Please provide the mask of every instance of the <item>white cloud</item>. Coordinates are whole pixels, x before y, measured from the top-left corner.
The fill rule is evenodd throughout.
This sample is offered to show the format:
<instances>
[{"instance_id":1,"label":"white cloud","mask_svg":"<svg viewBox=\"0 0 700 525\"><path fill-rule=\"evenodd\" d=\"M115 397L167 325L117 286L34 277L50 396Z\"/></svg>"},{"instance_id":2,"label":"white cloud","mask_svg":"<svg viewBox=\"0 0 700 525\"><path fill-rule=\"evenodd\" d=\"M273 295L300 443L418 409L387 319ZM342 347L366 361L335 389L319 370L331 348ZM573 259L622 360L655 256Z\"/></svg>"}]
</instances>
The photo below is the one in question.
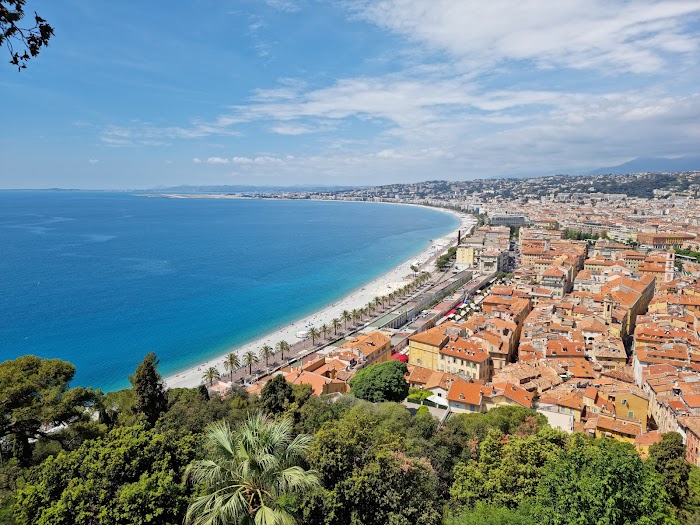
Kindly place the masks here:
<instances>
[{"instance_id":1,"label":"white cloud","mask_svg":"<svg viewBox=\"0 0 700 525\"><path fill-rule=\"evenodd\" d=\"M270 128L272 132L283 135L301 135L318 131L313 128L308 126L300 125L295 125L281 124L279 125L275 125Z\"/></svg>"},{"instance_id":2,"label":"white cloud","mask_svg":"<svg viewBox=\"0 0 700 525\"><path fill-rule=\"evenodd\" d=\"M206 163L211 164L227 164L231 161L227 158L215 157L209 157L206 161Z\"/></svg>"},{"instance_id":3,"label":"white cloud","mask_svg":"<svg viewBox=\"0 0 700 525\"><path fill-rule=\"evenodd\" d=\"M311 86L304 79L282 78L273 88L254 90L248 100L211 119L193 119L189 124L161 127L148 123L105 128L101 136L104 143L118 146L155 145L214 136L238 136L244 128L254 143L264 144L264 150L249 145L247 151L228 143L240 156L196 158L192 162L222 165L246 175L324 180L373 182L433 178L458 178L585 169L641 155L682 155L696 151L700 138L700 95L669 82L681 68L698 73L700 50L698 35L687 26L700 15L700 2L678 0L613 3L600 0L477 1L459 0L360 0L348 2L354 15L404 37L416 53L403 55L393 73L331 79L324 85ZM269 141L252 136L257 130L282 136ZM308 135L299 155L294 136Z\"/></svg>"},{"instance_id":4,"label":"white cloud","mask_svg":"<svg viewBox=\"0 0 700 525\"><path fill-rule=\"evenodd\" d=\"M192 159L193 161L193 163L198 164L202 163L202 160L199 158L196 157Z\"/></svg>"},{"instance_id":5,"label":"white cloud","mask_svg":"<svg viewBox=\"0 0 700 525\"><path fill-rule=\"evenodd\" d=\"M657 71L665 65L667 53L697 53L699 40L696 34L685 31L685 25L700 12L700 4L695 0L640 0L633 2L612 2L604 0L541 0L526 2L519 0L491 0L487 1L446 0L357 0L347 2L355 15L384 28L434 49L446 51L456 58L472 64L487 65L506 60L529 60L539 65L586 69L614 69L638 73Z\"/></svg>"},{"instance_id":6,"label":"white cloud","mask_svg":"<svg viewBox=\"0 0 700 525\"><path fill-rule=\"evenodd\" d=\"M98 164L99 162L99 160L97 159L88 159L88 163L92 165Z\"/></svg>"},{"instance_id":7,"label":"white cloud","mask_svg":"<svg viewBox=\"0 0 700 525\"><path fill-rule=\"evenodd\" d=\"M298 2L290 0L265 0L265 3L270 7L280 11L289 12L296 12L301 9Z\"/></svg>"}]
</instances>

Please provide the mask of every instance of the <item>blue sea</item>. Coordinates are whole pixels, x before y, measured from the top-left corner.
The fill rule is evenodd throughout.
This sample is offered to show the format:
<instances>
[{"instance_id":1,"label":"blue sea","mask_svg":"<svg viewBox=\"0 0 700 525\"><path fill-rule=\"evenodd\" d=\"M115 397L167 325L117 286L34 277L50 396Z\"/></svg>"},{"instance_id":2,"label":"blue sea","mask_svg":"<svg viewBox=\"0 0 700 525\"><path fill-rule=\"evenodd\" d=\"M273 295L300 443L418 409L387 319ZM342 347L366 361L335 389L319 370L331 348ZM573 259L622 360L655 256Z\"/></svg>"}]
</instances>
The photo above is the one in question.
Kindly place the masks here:
<instances>
[{"instance_id":1,"label":"blue sea","mask_svg":"<svg viewBox=\"0 0 700 525\"><path fill-rule=\"evenodd\" d=\"M165 376L213 357L232 346L239 346L330 304L424 249L430 241L456 228L457 220L450 215L424 208L346 202L148 198L124 193L45 191L0 191L0 361L27 354L70 360L77 368L74 385L88 385L108 391L129 386L128 377L146 354L154 350L162 362L158 368Z\"/></svg>"}]
</instances>

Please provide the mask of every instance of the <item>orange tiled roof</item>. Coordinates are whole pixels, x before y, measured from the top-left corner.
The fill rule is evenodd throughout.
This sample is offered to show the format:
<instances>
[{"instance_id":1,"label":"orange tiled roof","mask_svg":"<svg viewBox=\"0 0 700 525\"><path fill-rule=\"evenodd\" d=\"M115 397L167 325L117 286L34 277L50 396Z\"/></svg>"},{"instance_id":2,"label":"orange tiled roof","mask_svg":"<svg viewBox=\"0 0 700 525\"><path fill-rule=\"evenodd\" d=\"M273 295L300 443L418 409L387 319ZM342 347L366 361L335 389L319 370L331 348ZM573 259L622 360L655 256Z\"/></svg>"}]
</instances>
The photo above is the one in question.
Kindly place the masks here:
<instances>
[{"instance_id":1,"label":"orange tiled roof","mask_svg":"<svg viewBox=\"0 0 700 525\"><path fill-rule=\"evenodd\" d=\"M453 382L447 395L447 399L454 402L467 403L473 405L480 405L482 396L482 386L476 383L473 383L461 380Z\"/></svg>"}]
</instances>

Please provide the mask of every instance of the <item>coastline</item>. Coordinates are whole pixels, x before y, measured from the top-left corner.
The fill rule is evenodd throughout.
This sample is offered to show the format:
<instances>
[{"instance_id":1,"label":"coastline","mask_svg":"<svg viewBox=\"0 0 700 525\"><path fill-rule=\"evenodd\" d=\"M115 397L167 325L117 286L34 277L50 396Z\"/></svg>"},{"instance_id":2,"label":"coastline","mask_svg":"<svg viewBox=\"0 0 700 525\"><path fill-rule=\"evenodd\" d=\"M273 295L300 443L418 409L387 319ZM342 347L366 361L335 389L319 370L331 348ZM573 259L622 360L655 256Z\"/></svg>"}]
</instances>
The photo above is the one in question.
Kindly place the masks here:
<instances>
[{"instance_id":1,"label":"coastline","mask_svg":"<svg viewBox=\"0 0 700 525\"><path fill-rule=\"evenodd\" d=\"M421 252L412 256L395 267L347 295L317 311L243 345L230 348L217 357L167 376L163 379L168 388L193 388L201 384L204 371L210 367L216 367L223 376L224 372L223 362L226 355L232 351L241 355L250 350L258 354L259 349L266 344L274 348L277 342L284 340L291 344L297 342L296 333L308 329L309 325L319 327L324 324L329 324L335 318L339 318L342 311L362 308L377 296L385 295L405 285L410 279L405 278L412 273L410 266L416 260L422 260L421 269L429 265L430 251L436 245L443 245L436 251L443 252L449 242L454 241L457 231L468 226L469 222L464 219L469 215L450 210L426 206L434 210L450 214L459 220L458 225L447 234L431 241ZM418 204L382 203L425 207Z\"/></svg>"}]
</instances>

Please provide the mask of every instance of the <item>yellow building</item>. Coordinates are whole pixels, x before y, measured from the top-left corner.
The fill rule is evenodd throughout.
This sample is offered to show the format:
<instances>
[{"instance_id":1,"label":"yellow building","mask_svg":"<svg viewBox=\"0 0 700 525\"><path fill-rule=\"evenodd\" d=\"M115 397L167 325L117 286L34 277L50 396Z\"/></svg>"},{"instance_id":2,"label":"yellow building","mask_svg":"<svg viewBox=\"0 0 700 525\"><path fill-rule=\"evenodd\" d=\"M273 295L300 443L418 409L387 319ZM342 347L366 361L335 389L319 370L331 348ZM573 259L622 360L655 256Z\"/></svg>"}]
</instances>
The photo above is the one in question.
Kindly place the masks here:
<instances>
[{"instance_id":1,"label":"yellow building","mask_svg":"<svg viewBox=\"0 0 700 525\"><path fill-rule=\"evenodd\" d=\"M451 323L444 323L442 325L414 335L409 338L409 364L426 368L436 371L440 370L440 351L449 339L449 335L464 336L464 329Z\"/></svg>"},{"instance_id":2,"label":"yellow building","mask_svg":"<svg viewBox=\"0 0 700 525\"><path fill-rule=\"evenodd\" d=\"M648 416L649 404L648 397L644 391L634 385L628 384L613 383L611 384L597 384L599 399L610 402L615 408L615 414L623 418L636 421L640 426L641 432L646 432Z\"/></svg>"},{"instance_id":3,"label":"yellow building","mask_svg":"<svg viewBox=\"0 0 700 525\"><path fill-rule=\"evenodd\" d=\"M361 334L352 338L340 347L342 349L348 349L354 351L358 356L367 365L388 361L390 359L391 339L380 331L374 331L366 334Z\"/></svg>"},{"instance_id":4,"label":"yellow building","mask_svg":"<svg viewBox=\"0 0 700 525\"><path fill-rule=\"evenodd\" d=\"M473 342L467 340L456 336L450 336L448 340L440 350L440 357L439 370L453 373L469 379L471 379L485 383L491 380L493 368L489 354Z\"/></svg>"},{"instance_id":5,"label":"yellow building","mask_svg":"<svg viewBox=\"0 0 700 525\"><path fill-rule=\"evenodd\" d=\"M458 246L456 254L456 263L465 267L475 267L475 248L472 246Z\"/></svg>"},{"instance_id":6,"label":"yellow building","mask_svg":"<svg viewBox=\"0 0 700 525\"><path fill-rule=\"evenodd\" d=\"M640 424L636 421L632 421L617 417L600 415L596 423L595 434L595 438L609 437L617 440L634 444L637 437L642 433Z\"/></svg>"}]
</instances>

